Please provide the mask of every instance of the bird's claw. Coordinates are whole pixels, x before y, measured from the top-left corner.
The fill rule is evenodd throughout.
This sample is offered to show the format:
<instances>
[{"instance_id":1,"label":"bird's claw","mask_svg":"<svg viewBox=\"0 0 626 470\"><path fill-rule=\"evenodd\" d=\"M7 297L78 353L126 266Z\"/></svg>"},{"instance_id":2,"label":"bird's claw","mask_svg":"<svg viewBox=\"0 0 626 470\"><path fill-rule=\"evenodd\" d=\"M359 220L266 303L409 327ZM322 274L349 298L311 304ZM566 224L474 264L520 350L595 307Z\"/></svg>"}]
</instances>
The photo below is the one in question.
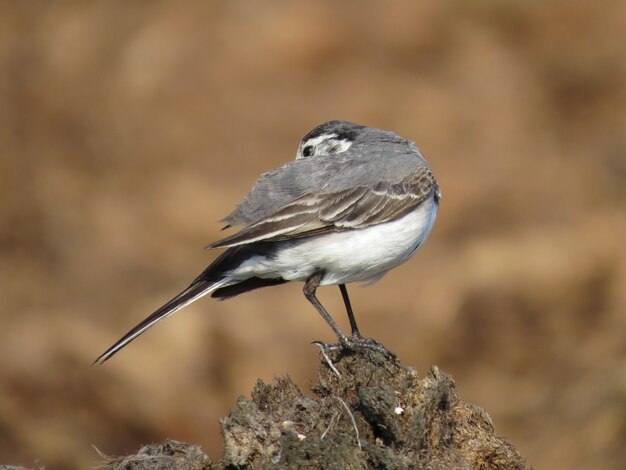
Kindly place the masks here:
<instances>
[{"instance_id":1,"label":"bird's claw","mask_svg":"<svg viewBox=\"0 0 626 470\"><path fill-rule=\"evenodd\" d=\"M324 352L349 351L369 350L378 352L382 354L386 357L394 358L395 354L387 349L385 346L377 342L371 338L367 338L360 336L352 336L348 338L341 338L339 343L330 344L317 340L312 343L319 346Z\"/></svg>"}]
</instances>

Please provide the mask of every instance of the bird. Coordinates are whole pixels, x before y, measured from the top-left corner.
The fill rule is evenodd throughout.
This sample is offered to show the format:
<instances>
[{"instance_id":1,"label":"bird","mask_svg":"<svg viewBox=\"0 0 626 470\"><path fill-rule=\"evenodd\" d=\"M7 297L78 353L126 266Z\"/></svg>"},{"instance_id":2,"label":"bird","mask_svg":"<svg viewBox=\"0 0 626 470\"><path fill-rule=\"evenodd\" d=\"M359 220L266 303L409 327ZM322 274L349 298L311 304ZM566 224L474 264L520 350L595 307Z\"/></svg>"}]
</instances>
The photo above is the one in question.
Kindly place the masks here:
<instances>
[{"instance_id":1,"label":"bird","mask_svg":"<svg viewBox=\"0 0 626 470\"><path fill-rule=\"evenodd\" d=\"M138 324L97 358L93 363L103 363L156 323L206 295L223 300L260 288L292 282L304 282L303 294L333 330L339 342L335 347L359 347L382 348L375 340L364 337L360 334L345 284L357 282L372 283L414 255L430 235L438 210L441 192L430 167L415 143L394 133L343 120L332 120L317 126L303 137L298 146L295 159L261 175L239 205L223 219L226 229L241 226L238 231L208 245L206 249L225 249L189 286ZM341 329L315 295L317 288L328 285L338 285L344 302L351 328L350 337Z\"/></svg>"}]
</instances>

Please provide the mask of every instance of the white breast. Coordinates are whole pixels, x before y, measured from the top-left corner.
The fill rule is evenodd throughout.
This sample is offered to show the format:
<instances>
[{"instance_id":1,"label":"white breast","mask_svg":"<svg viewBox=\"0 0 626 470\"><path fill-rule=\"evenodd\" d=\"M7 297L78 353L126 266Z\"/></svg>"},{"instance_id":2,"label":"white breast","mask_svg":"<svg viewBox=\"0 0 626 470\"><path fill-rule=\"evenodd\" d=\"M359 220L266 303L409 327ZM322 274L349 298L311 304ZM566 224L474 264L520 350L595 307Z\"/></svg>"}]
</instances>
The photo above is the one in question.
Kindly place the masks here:
<instances>
[{"instance_id":1,"label":"white breast","mask_svg":"<svg viewBox=\"0 0 626 470\"><path fill-rule=\"evenodd\" d=\"M438 206L433 196L418 206L415 210L397 220L362 229L331 233L280 243L279 251L271 257L256 256L246 261L230 273L233 279L244 279L254 276L264 278L273 278L280 277L289 281L306 281L315 271L322 270L326 272L321 284L328 285L377 280L388 271L410 258L425 241L430 233L436 217Z\"/></svg>"}]
</instances>

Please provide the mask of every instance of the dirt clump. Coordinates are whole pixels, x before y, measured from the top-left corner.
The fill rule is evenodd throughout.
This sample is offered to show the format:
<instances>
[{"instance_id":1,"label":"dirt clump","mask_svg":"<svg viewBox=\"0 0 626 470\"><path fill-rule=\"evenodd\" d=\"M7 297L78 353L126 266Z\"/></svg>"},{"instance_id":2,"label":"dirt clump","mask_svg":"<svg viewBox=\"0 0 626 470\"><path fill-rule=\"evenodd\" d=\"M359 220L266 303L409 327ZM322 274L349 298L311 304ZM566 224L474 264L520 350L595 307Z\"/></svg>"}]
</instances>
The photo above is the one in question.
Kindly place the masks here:
<instances>
[{"instance_id":1,"label":"dirt clump","mask_svg":"<svg viewBox=\"0 0 626 470\"><path fill-rule=\"evenodd\" d=\"M421 379L415 370L402 364L395 356L368 350L349 351L343 350L324 354L318 372L319 382L312 387L313 396L304 395L288 376L279 377L271 385L259 380L251 393L251 399L240 397L231 413L221 420L226 452L220 461L212 461L196 446L171 441L142 448L136 456L103 459L101 468L112 469L130 468L139 469L169 468L184 469L264 468L281 469L301 468L308 469L364 468L407 469L527 469L525 461L511 444L497 435L488 414L477 406L463 402L457 393L454 381L435 366Z\"/></svg>"}]
</instances>

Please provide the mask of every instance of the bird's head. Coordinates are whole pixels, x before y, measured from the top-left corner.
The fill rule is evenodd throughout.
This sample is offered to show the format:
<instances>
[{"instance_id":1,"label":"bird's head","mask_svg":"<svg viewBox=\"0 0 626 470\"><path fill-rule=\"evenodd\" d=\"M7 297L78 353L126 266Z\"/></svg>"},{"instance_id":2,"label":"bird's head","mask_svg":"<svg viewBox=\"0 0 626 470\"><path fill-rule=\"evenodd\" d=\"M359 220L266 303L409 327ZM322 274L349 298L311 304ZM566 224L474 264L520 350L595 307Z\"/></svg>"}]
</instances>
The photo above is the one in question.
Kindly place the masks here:
<instances>
[{"instance_id":1,"label":"bird's head","mask_svg":"<svg viewBox=\"0 0 626 470\"><path fill-rule=\"evenodd\" d=\"M325 156L337 154L344 152L349 149L366 127L361 125L346 121L333 120L320 125L305 135L302 139L297 149L296 159L318 156Z\"/></svg>"}]
</instances>

